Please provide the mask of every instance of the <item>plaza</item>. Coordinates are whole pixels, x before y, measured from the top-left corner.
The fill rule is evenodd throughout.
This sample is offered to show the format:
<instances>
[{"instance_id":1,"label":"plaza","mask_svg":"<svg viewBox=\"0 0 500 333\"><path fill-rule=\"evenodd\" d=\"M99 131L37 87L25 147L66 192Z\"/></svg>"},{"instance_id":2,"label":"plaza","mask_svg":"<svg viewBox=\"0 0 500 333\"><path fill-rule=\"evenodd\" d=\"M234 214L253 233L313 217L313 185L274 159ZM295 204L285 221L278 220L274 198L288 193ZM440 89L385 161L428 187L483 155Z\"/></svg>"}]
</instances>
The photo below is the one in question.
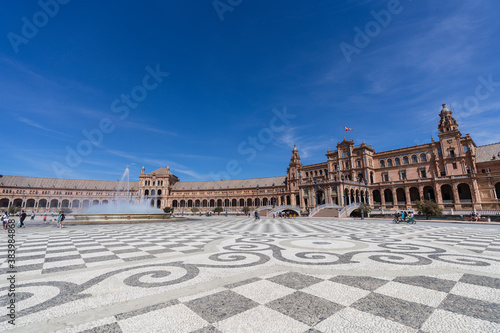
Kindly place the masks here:
<instances>
[{"instance_id":1,"label":"plaza","mask_svg":"<svg viewBox=\"0 0 500 333\"><path fill-rule=\"evenodd\" d=\"M414 225L397 225L388 220L366 220L311 218L279 219L214 216L210 217L192 217L186 221L107 225L73 225L60 229L37 221L28 223L28 228L16 229L16 326L10 325L5 312L8 304L6 279L2 277L2 316L0 329L24 332L500 332L500 229L498 225L435 223L419 222ZM2 242L2 268L5 272L7 253L6 242Z\"/></svg>"}]
</instances>

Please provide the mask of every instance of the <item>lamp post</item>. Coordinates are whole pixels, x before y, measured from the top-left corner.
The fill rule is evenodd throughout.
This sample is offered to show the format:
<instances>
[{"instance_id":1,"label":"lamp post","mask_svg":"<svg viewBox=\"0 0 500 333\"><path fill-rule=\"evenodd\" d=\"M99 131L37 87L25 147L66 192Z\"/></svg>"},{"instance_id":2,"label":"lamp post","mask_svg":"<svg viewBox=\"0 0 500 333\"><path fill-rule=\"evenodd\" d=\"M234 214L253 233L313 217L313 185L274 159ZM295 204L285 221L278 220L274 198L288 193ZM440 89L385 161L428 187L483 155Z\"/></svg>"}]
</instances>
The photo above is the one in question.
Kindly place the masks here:
<instances>
[{"instance_id":1,"label":"lamp post","mask_svg":"<svg viewBox=\"0 0 500 333\"><path fill-rule=\"evenodd\" d=\"M226 202L224 202L225 208L225 214L227 218L228 215L228 211L227 207ZM228 202L229 205L228 195L228 191L226 191L226 199Z\"/></svg>"},{"instance_id":2,"label":"lamp post","mask_svg":"<svg viewBox=\"0 0 500 333\"><path fill-rule=\"evenodd\" d=\"M275 208L275 185L274 183L272 184L273 192L272 202L273 210L273 216L274 218Z\"/></svg>"},{"instance_id":3,"label":"lamp post","mask_svg":"<svg viewBox=\"0 0 500 333\"><path fill-rule=\"evenodd\" d=\"M182 205L182 217L184 214L185 201L184 197L185 199L185 193L183 193L182 198L183 196Z\"/></svg>"},{"instance_id":4,"label":"lamp post","mask_svg":"<svg viewBox=\"0 0 500 333\"><path fill-rule=\"evenodd\" d=\"M256 186L257 198L257 203L256 208L257 206L257 210L258 212L259 202L259 185Z\"/></svg>"}]
</instances>

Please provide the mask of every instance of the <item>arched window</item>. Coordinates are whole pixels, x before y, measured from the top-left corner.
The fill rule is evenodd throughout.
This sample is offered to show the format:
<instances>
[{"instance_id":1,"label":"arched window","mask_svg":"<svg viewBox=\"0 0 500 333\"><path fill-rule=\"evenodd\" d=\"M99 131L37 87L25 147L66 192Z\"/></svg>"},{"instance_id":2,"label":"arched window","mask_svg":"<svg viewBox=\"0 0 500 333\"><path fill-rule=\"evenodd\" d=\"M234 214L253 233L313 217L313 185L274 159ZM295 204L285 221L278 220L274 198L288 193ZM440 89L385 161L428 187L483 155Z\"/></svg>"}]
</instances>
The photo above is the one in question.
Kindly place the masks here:
<instances>
[{"instance_id":1,"label":"arched window","mask_svg":"<svg viewBox=\"0 0 500 333\"><path fill-rule=\"evenodd\" d=\"M390 167L394 164L392 164L392 159L388 159L387 162L388 167Z\"/></svg>"},{"instance_id":2,"label":"arched window","mask_svg":"<svg viewBox=\"0 0 500 333\"><path fill-rule=\"evenodd\" d=\"M426 154L422 153L421 155L420 153L420 158L421 162L425 162L427 161Z\"/></svg>"},{"instance_id":3,"label":"arched window","mask_svg":"<svg viewBox=\"0 0 500 333\"><path fill-rule=\"evenodd\" d=\"M305 173L306 177L308 177L309 176L307 170Z\"/></svg>"},{"instance_id":4,"label":"arched window","mask_svg":"<svg viewBox=\"0 0 500 333\"><path fill-rule=\"evenodd\" d=\"M411 157L412 159L412 163L418 163L417 156L416 155L412 155Z\"/></svg>"},{"instance_id":5,"label":"arched window","mask_svg":"<svg viewBox=\"0 0 500 333\"><path fill-rule=\"evenodd\" d=\"M396 159L395 157L395 165L398 166L401 164L400 161L401 160L397 157Z\"/></svg>"},{"instance_id":6,"label":"arched window","mask_svg":"<svg viewBox=\"0 0 500 333\"><path fill-rule=\"evenodd\" d=\"M383 167L381 168L385 167L385 162L386 161L382 160L380 162L380 167Z\"/></svg>"},{"instance_id":7,"label":"arched window","mask_svg":"<svg viewBox=\"0 0 500 333\"><path fill-rule=\"evenodd\" d=\"M406 156L404 156L403 159L403 164L407 165L408 163L409 165L409 158Z\"/></svg>"}]
</instances>

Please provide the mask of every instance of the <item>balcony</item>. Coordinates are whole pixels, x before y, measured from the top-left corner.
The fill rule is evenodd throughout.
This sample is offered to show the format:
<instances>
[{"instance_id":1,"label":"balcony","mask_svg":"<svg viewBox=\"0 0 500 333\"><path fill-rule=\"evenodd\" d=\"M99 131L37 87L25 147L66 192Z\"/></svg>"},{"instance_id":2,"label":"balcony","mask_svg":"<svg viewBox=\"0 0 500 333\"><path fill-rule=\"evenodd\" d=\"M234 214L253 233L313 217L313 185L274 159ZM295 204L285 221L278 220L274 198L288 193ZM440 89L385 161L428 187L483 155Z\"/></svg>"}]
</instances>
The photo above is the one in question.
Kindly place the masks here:
<instances>
[{"instance_id":1,"label":"balcony","mask_svg":"<svg viewBox=\"0 0 500 333\"><path fill-rule=\"evenodd\" d=\"M460 199L460 203L472 203L472 199Z\"/></svg>"}]
</instances>

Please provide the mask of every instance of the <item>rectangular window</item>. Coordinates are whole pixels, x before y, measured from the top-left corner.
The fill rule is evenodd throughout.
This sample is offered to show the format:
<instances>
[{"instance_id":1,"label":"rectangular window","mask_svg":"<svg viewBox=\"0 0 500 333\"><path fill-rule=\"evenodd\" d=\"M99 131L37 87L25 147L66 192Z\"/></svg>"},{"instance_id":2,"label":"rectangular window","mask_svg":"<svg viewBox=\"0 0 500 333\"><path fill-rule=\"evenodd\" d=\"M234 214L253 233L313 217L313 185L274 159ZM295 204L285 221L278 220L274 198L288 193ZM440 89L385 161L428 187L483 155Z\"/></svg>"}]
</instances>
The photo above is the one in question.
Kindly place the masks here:
<instances>
[{"instance_id":1,"label":"rectangular window","mask_svg":"<svg viewBox=\"0 0 500 333\"><path fill-rule=\"evenodd\" d=\"M389 182L389 177L388 173L383 173L382 176L383 181L385 182Z\"/></svg>"},{"instance_id":2,"label":"rectangular window","mask_svg":"<svg viewBox=\"0 0 500 333\"><path fill-rule=\"evenodd\" d=\"M442 156L442 154L441 149L438 149L438 156Z\"/></svg>"},{"instance_id":3,"label":"rectangular window","mask_svg":"<svg viewBox=\"0 0 500 333\"><path fill-rule=\"evenodd\" d=\"M443 177L446 176L446 172L441 172L440 175L441 176Z\"/></svg>"},{"instance_id":4,"label":"rectangular window","mask_svg":"<svg viewBox=\"0 0 500 333\"><path fill-rule=\"evenodd\" d=\"M463 147L463 151L466 152L467 152L467 145L464 145Z\"/></svg>"},{"instance_id":5,"label":"rectangular window","mask_svg":"<svg viewBox=\"0 0 500 333\"><path fill-rule=\"evenodd\" d=\"M426 178L426 170L424 169L420 169L420 177L422 178Z\"/></svg>"},{"instance_id":6,"label":"rectangular window","mask_svg":"<svg viewBox=\"0 0 500 333\"><path fill-rule=\"evenodd\" d=\"M457 169L457 163L453 163L452 166L453 164L453 169Z\"/></svg>"},{"instance_id":7,"label":"rectangular window","mask_svg":"<svg viewBox=\"0 0 500 333\"><path fill-rule=\"evenodd\" d=\"M450 157L455 157L455 153L454 150L450 150Z\"/></svg>"},{"instance_id":8,"label":"rectangular window","mask_svg":"<svg viewBox=\"0 0 500 333\"><path fill-rule=\"evenodd\" d=\"M407 180L406 170L402 170L400 173L400 179L403 180Z\"/></svg>"}]
</instances>

